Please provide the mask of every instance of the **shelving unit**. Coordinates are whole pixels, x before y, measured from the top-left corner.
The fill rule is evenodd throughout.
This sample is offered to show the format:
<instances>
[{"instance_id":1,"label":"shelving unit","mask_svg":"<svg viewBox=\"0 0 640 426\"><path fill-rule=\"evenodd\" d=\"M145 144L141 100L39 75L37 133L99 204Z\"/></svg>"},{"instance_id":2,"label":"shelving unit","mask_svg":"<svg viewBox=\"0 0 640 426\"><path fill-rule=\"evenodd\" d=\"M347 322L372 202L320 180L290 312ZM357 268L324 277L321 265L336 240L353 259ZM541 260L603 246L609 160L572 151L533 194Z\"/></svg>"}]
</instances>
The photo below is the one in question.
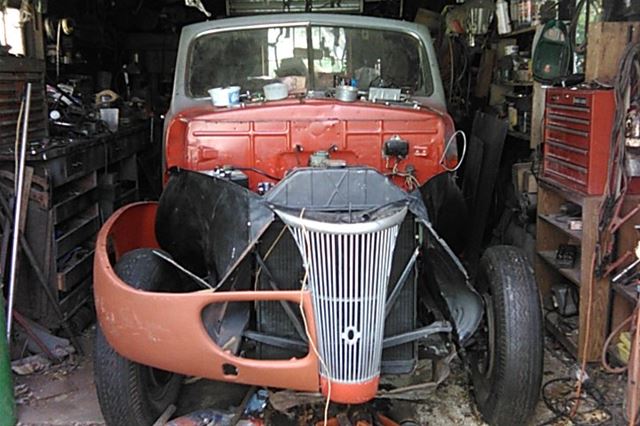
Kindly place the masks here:
<instances>
[{"instance_id":1,"label":"shelving unit","mask_svg":"<svg viewBox=\"0 0 640 426\"><path fill-rule=\"evenodd\" d=\"M503 115L512 116L507 113L507 109L516 108L519 122L508 130L508 137L511 141L520 143L527 142L531 145L532 104L534 85L534 81L519 81L523 76L518 77L514 70L511 76L500 74L499 70L504 67L507 60L505 53L505 47L509 45L518 45L520 52L532 52L533 37L537 28L536 25L515 30L509 33L500 35L496 40L496 63L491 91L491 104L501 110ZM514 123L513 117L509 122ZM525 57L530 57L526 53Z\"/></svg>"},{"instance_id":2,"label":"shelving unit","mask_svg":"<svg viewBox=\"0 0 640 426\"><path fill-rule=\"evenodd\" d=\"M565 268L558 265L555 259L555 251L551 250L540 250L542 251L537 251L537 255L541 258L550 266L556 270L573 284L579 287L580 286L581 274L580 268L577 266L570 268ZM577 259L575 263L578 263Z\"/></svg>"},{"instance_id":3,"label":"shelving unit","mask_svg":"<svg viewBox=\"0 0 640 426\"><path fill-rule=\"evenodd\" d=\"M549 306L552 286L564 283L578 287L579 299L579 308L578 329L569 331L558 325L562 319L558 313L552 312L545 316L545 324L547 328L567 350L580 360L584 354L587 361L591 362L599 359L606 336L610 286L608 279L597 279L593 273L593 256L595 249L598 225L597 221L601 200L601 196L582 196L576 192L571 192L543 179L539 181L538 198L538 212L536 244L537 256L535 266L537 280L542 293L545 306ZM575 244L580 249L574 268L563 268L558 266L555 260L556 251L560 244ZM567 217L562 215L561 206L569 202L580 206L582 210L580 217L582 224L582 230L569 229ZM589 342L585 342L585 332L590 329Z\"/></svg>"}]
</instances>

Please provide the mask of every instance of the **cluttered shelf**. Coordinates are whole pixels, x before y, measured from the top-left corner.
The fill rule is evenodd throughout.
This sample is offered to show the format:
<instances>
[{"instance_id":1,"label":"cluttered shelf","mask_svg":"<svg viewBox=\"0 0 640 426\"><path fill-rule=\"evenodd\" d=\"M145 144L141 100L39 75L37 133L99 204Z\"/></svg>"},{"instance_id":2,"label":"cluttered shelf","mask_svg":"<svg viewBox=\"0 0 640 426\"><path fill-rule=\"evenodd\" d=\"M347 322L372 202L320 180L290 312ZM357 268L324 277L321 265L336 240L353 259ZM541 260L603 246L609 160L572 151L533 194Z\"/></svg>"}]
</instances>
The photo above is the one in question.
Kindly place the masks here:
<instances>
[{"instance_id":1,"label":"cluttered shelf","mask_svg":"<svg viewBox=\"0 0 640 426\"><path fill-rule=\"evenodd\" d=\"M571 237L577 240L581 240L582 236L582 229L571 229L571 225L570 223L572 219L571 217L560 214L538 214L539 218L552 225L566 234ZM580 218L574 219L581 222Z\"/></svg>"},{"instance_id":2,"label":"cluttered shelf","mask_svg":"<svg viewBox=\"0 0 640 426\"><path fill-rule=\"evenodd\" d=\"M571 268L565 268L558 265L556 261L556 253L553 251L538 251L537 253L545 262L551 266L567 279L577 286L580 286L581 283L580 270L579 266ZM579 261L577 259L575 264L579 265Z\"/></svg>"}]
</instances>

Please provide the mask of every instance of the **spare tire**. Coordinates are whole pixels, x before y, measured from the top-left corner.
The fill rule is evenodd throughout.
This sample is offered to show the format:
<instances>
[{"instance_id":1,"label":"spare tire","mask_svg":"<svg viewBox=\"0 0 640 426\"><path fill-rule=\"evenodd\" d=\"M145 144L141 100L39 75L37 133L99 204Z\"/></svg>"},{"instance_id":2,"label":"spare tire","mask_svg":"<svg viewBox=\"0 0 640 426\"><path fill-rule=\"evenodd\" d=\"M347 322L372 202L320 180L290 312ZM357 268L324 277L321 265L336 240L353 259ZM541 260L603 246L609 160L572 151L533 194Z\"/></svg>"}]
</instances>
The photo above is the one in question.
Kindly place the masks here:
<instances>
[{"instance_id":1,"label":"spare tire","mask_svg":"<svg viewBox=\"0 0 640 426\"><path fill-rule=\"evenodd\" d=\"M525 425L533 412L539 399L542 378L544 342L540 297L531 266L522 252L512 246L495 246L486 250L480 262L476 286L485 303L485 316L468 349L468 357L475 399L484 420L491 425L502 426Z\"/></svg>"},{"instance_id":2,"label":"spare tire","mask_svg":"<svg viewBox=\"0 0 640 426\"><path fill-rule=\"evenodd\" d=\"M154 423L169 405L176 402L182 382L182 376L133 362L121 356L110 346L98 323L96 333L94 360L94 375L99 403L107 425L149 426ZM162 291L175 290L180 282L180 277L175 267L153 253L153 249L137 249L123 255L114 268L118 276L134 288L149 291Z\"/></svg>"}]
</instances>

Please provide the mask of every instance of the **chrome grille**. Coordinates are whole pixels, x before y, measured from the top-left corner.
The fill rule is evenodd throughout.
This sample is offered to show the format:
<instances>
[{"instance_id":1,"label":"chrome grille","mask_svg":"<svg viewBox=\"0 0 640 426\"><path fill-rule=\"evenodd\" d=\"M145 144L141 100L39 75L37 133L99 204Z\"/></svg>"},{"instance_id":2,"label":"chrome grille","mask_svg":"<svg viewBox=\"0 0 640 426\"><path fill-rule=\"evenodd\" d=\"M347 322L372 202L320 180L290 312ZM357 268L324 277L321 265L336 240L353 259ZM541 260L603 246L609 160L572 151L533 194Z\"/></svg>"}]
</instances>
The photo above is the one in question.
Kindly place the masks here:
<instances>
[{"instance_id":1,"label":"chrome grille","mask_svg":"<svg viewBox=\"0 0 640 426\"><path fill-rule=\"evenodd\" d=\"M397 209L391 214L375 221L356 223L327 223L303 218L277 211L282 220L288 225L299 248L307 274L307 283L312 296L319 353L327 367L321 366L321 375L333 381L348 383L358 383L370 380L378 376L380 372L385 316L385 302L395 245L400 225L407 212L406 207Z\"/></svg>"}]
</instances>

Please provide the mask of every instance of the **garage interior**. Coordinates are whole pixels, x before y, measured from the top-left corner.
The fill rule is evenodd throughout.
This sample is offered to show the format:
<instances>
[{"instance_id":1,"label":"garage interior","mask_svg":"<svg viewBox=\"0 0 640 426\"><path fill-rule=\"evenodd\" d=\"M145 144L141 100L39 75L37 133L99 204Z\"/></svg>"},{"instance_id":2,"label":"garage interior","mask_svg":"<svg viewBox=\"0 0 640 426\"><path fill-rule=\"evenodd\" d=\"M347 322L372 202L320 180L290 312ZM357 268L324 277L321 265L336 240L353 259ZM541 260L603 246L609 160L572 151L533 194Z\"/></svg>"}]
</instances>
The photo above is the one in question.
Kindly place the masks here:
<instances>
[{"instance_id":1,"label":"garage interior","mask_svg":"<svg viewBox=\"0 0 640 426\"><path fill-rule=\"evenodd\" d=\"M163 337L162 324L126 324L152 314L170 323L187 321L172 308L138 316L122 298L112 303L94 285L107 271L127 281L122 248L147 247L128 242L149 231L159 267L138 272L148 277L170 267L182 274L184 310L191 294L225 293L227 281L250 283L235 290L268 293L282 280L288 301L242 299L199 307L207 343L232 356L272 360L255 379L243 379L243 364L223 363L222 381L183 372L197 371L195 360L168 379L181 382L175 396L146 416L149 425L519 425L524 419L494 378L485 400L472 367L479 344L490 365L515 383L539 353L543 367L516 394L533 392L527 425L638 425L640 415L640 2L633 0L101 0L5 0L0 3L0 302L3 309L0 343L0 425L144 425L115 420L120 406L134 407L134 397L96 388L96 381L110 384L120 367L103 361L128 358L101 353L116 341L145 346L150 362L182 353L152 342ZM317 278L305 251L311 249L302 215L322 193L314 169L334 173L329 201L341 197L343 171L361 171L372 154L383 169L366 184L382 185L378 197L394 197L398 188L424 202L424 213L408 201L411 217L426 218L425 238L444 242L419 246L413 228L397 225L397 243L386 272L381 315L397 319L361 325L385 328L377 394L360 404L328 402L343 389L329 379L328 361L320 315L308 324L304 286ZM487 332L487 343L474 336L464 343L456 318L426 312L436 298L448 304L451 293L423 296L425 282L453 280L457 271L436 272L450 258L484 308L473 329ZM320 375L314 391L265 385L302 372L268 372L276 363L298 365L311 356ZM134 203L137 219L116 237L98 235L114 223L119 210ZM246 137L250 141L253 163L237 168L224 149ZM312 25L269 27L272 17L332 14ZM501 321L517 325L527 309L536 310L539 334L498 328ZM512 259L531 277L540 297L521 291L525 279L500 268ZM431 82L423 94L404 85L424 63ZM278 158L280 170L264 161L284 133L292 150ZM209 267L230 244L238 260L233 270ZM276 69L263 58L263 72L240 83L239 74L273 51ZM480 289L486 276L506 282L504 299ZM283 184L308 170L310 182L302 195ZM365 64L346 73L331 72L341 60ZM224 36L245 27L268 40ZM313 153L302 145L333 138L337 142ZM436 269L421 282L415 264L423 261ZM411 53L421 42L416 30L430 35L431 47ZM291 57L278 58L278 45L291 38ZM287 214L273 207L285 198L299 209ZM362 247L363 258L374 258L382 242ZM174 335L189 355L191 331ZM366 334L347 328L341 338L355 342ZM228 211L223 219L206 219L218 204ZM233 238L255 238L256 247L225 242ZM209 26L213 25L190 45L186 36ZM197 44L208 37L221 39L212 48ZM171 144L191 150L178 160ZM440 169L426 174L407 161ZM195 233L193 221L204 221L207 232ZM380 110L379 130L366 128ZM440 150L414 141L427 136ZM157 219L146 211L160 199ZM501 350L511 350L509 362L500 361ZM250 248L254 269L243 266ZM499 303L512 318L499 318ZM220 187L202 189L213 178ZM223 324L212 332L207 320ZM495 349L497 340L514 349ZM205 254L193 254L194 240ZM190 125L189 136L175 136ZM309 114L303 105L320 105ZM285 94L268 94L268 86ZM358 188L347 193L358 200Z\"/></svg>"}]
</instances>

